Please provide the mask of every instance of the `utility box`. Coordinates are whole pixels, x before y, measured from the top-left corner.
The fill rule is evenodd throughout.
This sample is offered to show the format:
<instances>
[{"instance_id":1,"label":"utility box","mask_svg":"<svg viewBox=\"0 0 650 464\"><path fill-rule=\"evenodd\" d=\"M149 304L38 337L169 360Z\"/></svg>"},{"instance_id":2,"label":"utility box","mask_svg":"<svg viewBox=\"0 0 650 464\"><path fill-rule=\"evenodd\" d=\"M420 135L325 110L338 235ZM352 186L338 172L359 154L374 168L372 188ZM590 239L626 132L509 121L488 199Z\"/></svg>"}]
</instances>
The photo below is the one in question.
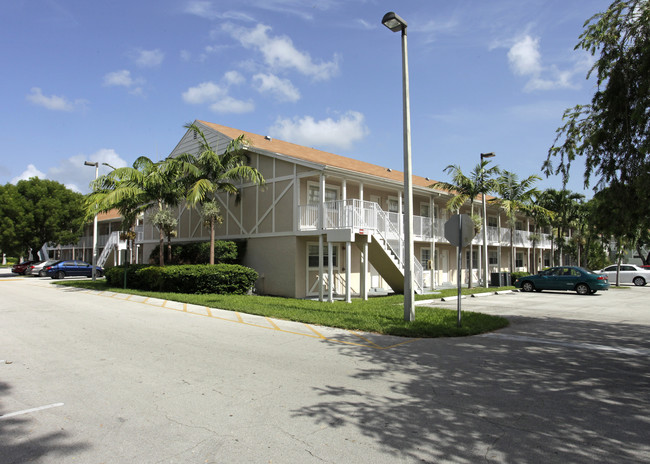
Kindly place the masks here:
<instances>
[{"instance_id":1,"label":"utility box","mask_svg":"<svg viewBox=\"0 0 650 464\"><path fill-rule=\"evenodd\" d=\"M511 280L511 276L510 272L498 272L496 273L494 272L490 274L490 286L495 287L509 286L512 285Z\"/></svg>"}]
</instances>

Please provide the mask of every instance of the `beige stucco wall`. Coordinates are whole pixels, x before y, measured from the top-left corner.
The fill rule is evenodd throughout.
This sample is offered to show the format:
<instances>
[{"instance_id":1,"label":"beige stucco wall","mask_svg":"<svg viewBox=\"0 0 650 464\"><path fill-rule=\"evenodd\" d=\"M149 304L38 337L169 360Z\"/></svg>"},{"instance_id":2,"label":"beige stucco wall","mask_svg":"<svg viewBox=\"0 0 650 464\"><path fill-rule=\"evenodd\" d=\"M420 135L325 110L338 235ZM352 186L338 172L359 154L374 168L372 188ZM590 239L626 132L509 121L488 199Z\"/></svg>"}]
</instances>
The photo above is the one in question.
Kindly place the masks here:
<instances>
[{"instance_id":1,"label":"beige stucco wall","mask_svg":"<svg viewBox=\"0 0 650 464\"><path fill-rule=\"evenodd\" d=\"M261 275L255 285L256 292L260 294L293 297L301 297L296 292L296 275L298 269L296 247L296 236L281 237L251 238L247 241L246 253L242 264L256 270Z\"/></svg>"}]
</instances>

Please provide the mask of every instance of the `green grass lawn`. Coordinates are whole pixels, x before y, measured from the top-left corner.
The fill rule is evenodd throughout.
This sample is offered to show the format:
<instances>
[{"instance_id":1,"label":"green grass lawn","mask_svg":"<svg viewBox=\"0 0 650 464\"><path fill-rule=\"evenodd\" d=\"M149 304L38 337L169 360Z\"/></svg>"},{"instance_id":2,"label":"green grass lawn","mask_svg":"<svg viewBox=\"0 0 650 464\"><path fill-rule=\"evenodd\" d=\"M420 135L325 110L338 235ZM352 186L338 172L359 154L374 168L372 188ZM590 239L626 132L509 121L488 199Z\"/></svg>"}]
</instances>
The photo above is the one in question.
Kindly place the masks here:
<instances>
[{"instance_id":1,"label":"green grass lawn","mask_svg":"<svg viewBox=\"0 0 650 464\"><path fill-rule=\"evenodd\" d=\"M308 300L249 295L183 294L139 291L108 286L104 280L96 281L78 281L56 282L62 285L139 295L222 309L299 322L360 331L411 337L448 337L474 335L499 329L507 326L509 321L505 318L472 312L462 312L462 327L457 327L457 310L425 307L416 307L415 321L406 323L403 319L404 310L402 294L383 297L374 297L366 301L354 298L351 304L339 301L332 303ZM416 295L417 300L436 298L457 295L457 289L445 289L438 295ZM486 292L484 288L464 289L463 294Z\"/></svg>"}]
</instances>

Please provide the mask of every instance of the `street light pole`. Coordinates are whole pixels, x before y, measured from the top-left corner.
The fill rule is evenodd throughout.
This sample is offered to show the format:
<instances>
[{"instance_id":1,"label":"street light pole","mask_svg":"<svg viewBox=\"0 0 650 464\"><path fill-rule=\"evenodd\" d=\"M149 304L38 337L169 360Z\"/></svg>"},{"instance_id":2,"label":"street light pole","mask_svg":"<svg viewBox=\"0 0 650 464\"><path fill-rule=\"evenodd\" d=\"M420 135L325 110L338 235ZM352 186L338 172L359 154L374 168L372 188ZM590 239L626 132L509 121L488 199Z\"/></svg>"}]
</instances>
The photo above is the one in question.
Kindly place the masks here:
<instances>
[{"instance_id":1,"label":"street light pole","mask_svg":"<svg viewBox=\"0 0 650 464\"><path fill-rule=\"evenodd\" d=\"M487 224L486 207L486 196L484 191L482 194L483 226L483 284L485 288L488 288L488 275L489 271L488 260ZM481 166L485 158L491 158L497 156L492 152L488 153L480 153ZM481 189L484 190L485 174L483 165L481 168Z\"/></svg>"},{"instance_id":2,"label":"street light pole","mask_svg":"<svg viewBox=\"0 0 650 464\"><path fill-rule=\"evenodd\" d=\"M413 278L413 265L414 251L412 231L413 219L412 197L413 199L412 180L410 112L407 42L407 23L400 16L393 12L388 12L383 16L382 23L393 32L401 31L402 55L403 108L403 133L404 167L405 210L404 221L405 241L404 266L404 320L408 322L414 321L415 317Z\"/></svg>"},{"instance_id":3,"label":"street light pole","mask_svg":"<svg viewBox=\"0 0 650 464\"><path fill-rule=\"evenodd\" d=\"M97 255L97 211L94 216L93 229L93 235L92 258L92 280L96 281ZM83 165L90 166L95 166L95 181L98 177L98 170L99 162L94 162L85 161Z\"/></svg>"}]
</instances>

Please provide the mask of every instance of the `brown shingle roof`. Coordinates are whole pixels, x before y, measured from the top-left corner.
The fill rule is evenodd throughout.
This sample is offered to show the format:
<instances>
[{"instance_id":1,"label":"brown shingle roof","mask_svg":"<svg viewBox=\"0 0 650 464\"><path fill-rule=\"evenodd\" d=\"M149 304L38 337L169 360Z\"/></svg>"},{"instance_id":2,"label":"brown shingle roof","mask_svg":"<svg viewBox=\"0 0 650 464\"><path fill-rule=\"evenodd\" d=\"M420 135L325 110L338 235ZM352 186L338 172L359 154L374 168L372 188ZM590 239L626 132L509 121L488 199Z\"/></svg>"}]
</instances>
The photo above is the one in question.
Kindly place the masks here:
<instances>
[{"instance_id":1,"label":"brown shingle roof","mask_svg":"<svg viewBox=\"0 0 650 464\"><path fill-rule=\"evenodd\" d=\"M403 172L395 170L390 171L386 168L362 161L307 147L276 139L268 139L264 136L204 121L199 121L198 122L233 139L243 134L250 145L256 148L323 165L339 168L370 175L402 183L404 178ZM413 186L427 187L436 181L413 175Z\"/></svg>"}]
</instances>

